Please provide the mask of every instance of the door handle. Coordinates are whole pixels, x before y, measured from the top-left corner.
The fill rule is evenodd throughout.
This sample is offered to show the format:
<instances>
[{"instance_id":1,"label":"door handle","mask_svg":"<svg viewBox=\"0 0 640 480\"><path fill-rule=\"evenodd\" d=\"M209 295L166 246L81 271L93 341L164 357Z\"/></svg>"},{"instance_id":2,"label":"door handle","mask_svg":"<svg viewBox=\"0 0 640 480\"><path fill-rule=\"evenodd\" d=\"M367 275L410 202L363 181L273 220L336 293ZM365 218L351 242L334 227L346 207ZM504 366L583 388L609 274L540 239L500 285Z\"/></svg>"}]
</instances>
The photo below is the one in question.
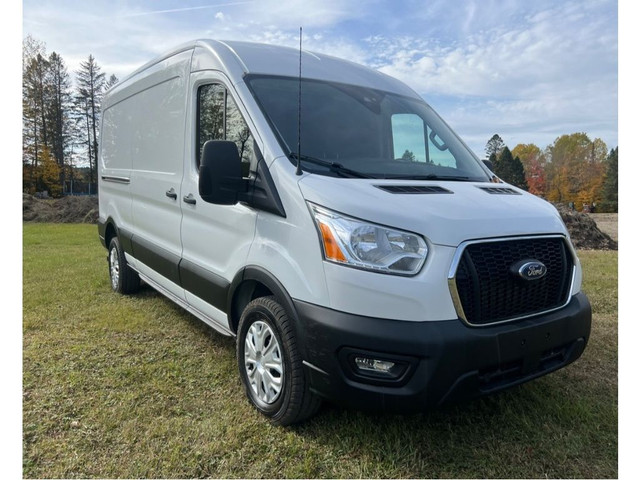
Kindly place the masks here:
<instances>
[{"instance_id":1,"label":"door handle","mask_svg":"<svg viewBox=\"0 0 640 480\"><path fill-rule=\"evenodd\" d=\"M175 200L177 199L177 194L174 188L172 187L171 189L165 192L166 196Z\"/></svg>"},{"instance_id":2,"label":"door handle","mask_svg":"<svg viewBox=\"0 0 640 480\"><path fill-rule=\"evenodd\" d=\"M193 195L193 194L190 193L189 195L183 197L183 201L188 204L194 205L196 204L196 200Z\"/></svg>"}]
</instances>

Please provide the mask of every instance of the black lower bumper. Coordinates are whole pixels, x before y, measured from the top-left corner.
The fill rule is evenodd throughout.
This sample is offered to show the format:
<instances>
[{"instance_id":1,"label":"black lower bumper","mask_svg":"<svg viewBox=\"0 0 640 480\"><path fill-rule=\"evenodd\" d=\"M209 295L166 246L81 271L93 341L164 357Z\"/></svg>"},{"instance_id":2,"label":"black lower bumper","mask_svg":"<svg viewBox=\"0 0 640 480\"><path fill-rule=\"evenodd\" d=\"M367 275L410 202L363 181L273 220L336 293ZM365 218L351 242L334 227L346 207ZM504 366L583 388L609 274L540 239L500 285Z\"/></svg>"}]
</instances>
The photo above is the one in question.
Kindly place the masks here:
<instances>
[{"instance_id":1,"label":"black lower bumper","mask_svg":"<svg viewBox=\"0 0 640 480\"><path fill-rule=\"evenodd\" d=\"M365 410L416 411L450 402L492 393L525 382L563 367L579 358L587 344L591 327L591 308L586 296L581 293L574 296L566 307L557 311L512 323L480 328L467 327L461 320L430 322L410 322L365 317L339 312L303 302L294 302L299 321L301 346L312 390L322 397L341 405ZM401 378L393 380L363 377L358 374L352 363L358 352L369 357L398 361L407 367Z\"/></svg>"}]
</instances>

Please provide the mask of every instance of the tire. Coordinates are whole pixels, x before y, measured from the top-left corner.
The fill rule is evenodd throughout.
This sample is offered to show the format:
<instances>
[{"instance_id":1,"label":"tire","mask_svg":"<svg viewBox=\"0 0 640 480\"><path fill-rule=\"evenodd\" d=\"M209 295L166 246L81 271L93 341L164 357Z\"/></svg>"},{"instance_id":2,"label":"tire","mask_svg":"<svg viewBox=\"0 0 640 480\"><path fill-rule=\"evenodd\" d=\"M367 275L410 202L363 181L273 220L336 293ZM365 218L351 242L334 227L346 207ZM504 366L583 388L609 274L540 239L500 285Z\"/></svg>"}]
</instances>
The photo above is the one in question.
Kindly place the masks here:
<instances>
[{"instance_id":1,"label":"tire","mask_svg":"<svg viewBox=\"0 0 640 480\"><path fill-rule=\"evenodd\" d=\"M321 403L320 399L309 390L308 382L305 376L292 322L285 310L273 296L254 299L246 307L241 315L237 338L237 359L241 379L250 402L276 425L285 426L303 421L316 413Z\"/></svg>"},{"instance_id":2,"label":"tire","mask_svg":"<svg viewBox=\"0 0 640 480\"><path fill-rule=\"evenodd\" d=\"M138 274L128 264L124 252L121 247L117 237L113 237L109 243L108 256L109 273L112 290L122 294L131 294L137 292L140 286L140 279Z\"/></svg>"}]
</instances>

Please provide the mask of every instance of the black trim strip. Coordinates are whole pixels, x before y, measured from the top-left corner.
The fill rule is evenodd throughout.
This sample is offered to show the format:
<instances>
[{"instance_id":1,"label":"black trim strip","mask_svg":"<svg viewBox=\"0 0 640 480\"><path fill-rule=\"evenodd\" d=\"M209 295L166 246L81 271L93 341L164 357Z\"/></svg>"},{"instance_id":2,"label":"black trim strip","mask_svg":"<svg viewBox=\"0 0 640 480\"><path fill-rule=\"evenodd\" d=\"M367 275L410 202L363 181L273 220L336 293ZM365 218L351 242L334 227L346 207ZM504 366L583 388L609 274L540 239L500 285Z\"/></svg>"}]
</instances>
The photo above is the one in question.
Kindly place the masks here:
<instances>
[{"instance_id":1,"label":"black trim strip","mask_svg":"<svg viewBox=\"0 0 640 480\"><path fill-rule=\"evenodd\" d=\"M133 256L133 245L132 241L133 235L128 229L120 228L117 233L120 241L121 247L123 248L124 252L128 254Z\"/></svg>"},{"instance_id":2,"label":"black trim strip","mask_svg":"<svg viewBox=\"0 0 640 480\"><path fill-rule=\"evenodd\" d=\"M130 179L129 177L125 177L113 176L102 175L101 178L104 181L111 182L115 183L128 184L130 183Z\"/></svg>"},{"instance_id":3,"label":"black trim strip","mask_svg":"<svg viewBox=\"0 0 640 480\"><path fill-rule=\"evenodd\" d=\"M196 264L188 260L182 259L179 264L179 271L182 287L189 292L205 301L219 310L227 313L227 299L231 284L224 278L207 270Z\"/></svg>"},{"instance_id":4,"label":"black trim strip","mask_svg":"<svg viewBox=\"0 0 640 480\"><path fill-rule=\"evenodd\" d=\"M102 245L106 248L109 248L106 244L105 236L106 232L106 221L102 221L99 217L97 225L98 229L98 234Z\"/></svg>"},{"instance_id":5,"label":"black trim strip","mask_svg":"<svg viewBox=\"0 0 640 480\"><path fill-rule=\"evenodd\" d=\"M180 256L172 253L163 248L156 245L134 234L131 238L131 244L133 248L133 254L135 258L169 280L180 286L180 274L179 270ZM127 251L123 243L123 248Z\"/></svg>"},{"instance_id":6,"label":"black trim strip","mask_svg":"<svg viewBox=\"0 0 640 480\"><path fill-rule=\"evenodd\" d=\"M132 255L138 260L159 274L223 312L227 312L228 306L227 304L231 283L222 277L211 272L190 261L183 259L178 255L174 254L159 246L127 231L120 229L119 236L124 251Z\"/></svg>"}]
</instances>

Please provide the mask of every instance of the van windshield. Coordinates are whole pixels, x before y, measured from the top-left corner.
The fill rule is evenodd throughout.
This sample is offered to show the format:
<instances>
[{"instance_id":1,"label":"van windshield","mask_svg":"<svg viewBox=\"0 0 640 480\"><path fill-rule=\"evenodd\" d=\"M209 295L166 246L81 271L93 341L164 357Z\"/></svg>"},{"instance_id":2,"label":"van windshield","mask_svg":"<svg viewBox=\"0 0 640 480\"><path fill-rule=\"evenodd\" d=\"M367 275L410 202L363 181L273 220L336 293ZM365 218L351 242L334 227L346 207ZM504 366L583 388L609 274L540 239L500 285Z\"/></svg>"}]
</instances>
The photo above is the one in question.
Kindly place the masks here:
<instances>
[{"instance_id":1,"label":"van windshield","mask_svg":"<svg viewBox=\"0 0 640 480\"><path fill-rule=\"evenodd\" d=\"M364 87L309 79L301 79L301 123L300 127L301 165L305 171L331 176L435 180L488 181L489 177L469 149L428 105L420 100ZM298 78L250 75L245 80L275 133L281 145L293 162L297 162L298 140Z\"/></svg>"}]
</instances>

